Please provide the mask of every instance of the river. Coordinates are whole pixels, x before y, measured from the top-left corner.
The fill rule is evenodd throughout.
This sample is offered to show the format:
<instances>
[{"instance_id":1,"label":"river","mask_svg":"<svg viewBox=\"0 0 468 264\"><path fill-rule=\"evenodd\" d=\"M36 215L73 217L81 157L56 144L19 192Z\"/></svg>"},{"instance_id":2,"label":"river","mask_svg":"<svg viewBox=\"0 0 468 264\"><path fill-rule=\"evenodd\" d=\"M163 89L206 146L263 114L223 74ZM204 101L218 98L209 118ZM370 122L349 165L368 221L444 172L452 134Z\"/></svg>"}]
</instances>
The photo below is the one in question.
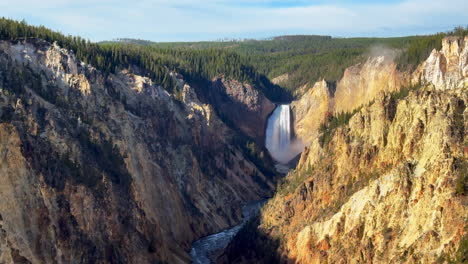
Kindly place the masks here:
<instances>
[{"instance_id":1,"label":"river","mask_svg":"<svg viewBox=\"0 0 468 264\"><path fill-rule=\"evenodd\" d=\"M192 248L190 254L193 264L210 264L212 263L209 257L212 253L220 249L226 248L229 243L244 225L253 217L258 214L261 207L266 201L256 201L248 204L242 207L243 219L241 223L231 228L222 231L218 233L207 236L196 241L192 244Z\"/></svg>"},{"instance_id":2,"label":"river","mask_svg":"<svg viewBox=\"0 0 468 264\"><path fill-rule=\"evenodd\" d=\"M286 174L290 169L288 162L304 150L304 146L300 140L294 138L292 129L290 104L279 104L268 119L266 134L265 145L272 157L279 162L274 166L279 173ZM256 202L250 203L242 207L243 217L243 221L238 225L215 234L210 235L194 242L190 254L192 258L192 263L197 264L211 264L210 254L221 249L225 249L234 237L245 224L254 216L258 213L265 201Z\"/></svg>"}]
</instances>

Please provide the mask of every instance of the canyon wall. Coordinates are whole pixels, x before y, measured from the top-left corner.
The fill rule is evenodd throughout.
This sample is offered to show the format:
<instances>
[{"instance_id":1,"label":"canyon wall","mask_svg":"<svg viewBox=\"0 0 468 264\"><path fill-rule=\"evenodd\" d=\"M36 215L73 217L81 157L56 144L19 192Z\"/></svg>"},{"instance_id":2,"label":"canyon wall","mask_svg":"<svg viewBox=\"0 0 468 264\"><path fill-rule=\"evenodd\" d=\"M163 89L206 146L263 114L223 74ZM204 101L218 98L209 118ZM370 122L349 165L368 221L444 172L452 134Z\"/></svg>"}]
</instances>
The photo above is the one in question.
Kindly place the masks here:
<instances>
[{"instance_id":1,"label":"canyon wall","mask_svg":"<svg viewBox=\"0 0 468 264\"><path fill-rule=\"evenodd\" d=\"M397 66L392 57L387 55L387 56L370 57L364 62L350 67L346 69L342 78L336 83L328 83L323 80L319 81L298 100L292 103L295 121L295 129L297 136L307 143L311 143L313 139L317 137L320 124L324 122L327 117L333 114L351 112L361 106L368 103L378 96L381 92L389 92L399 90L401 87L410 85L410 79L409 74L397 71Z\"/></svg>"},{"instance_id":2,"label":"canyon wall","mask_svg":"<svg viewBox=\"0 0 468 264\"><path fill-rule=\"evenodd\" d=\"M346 69L342 78L335 84L319 81L300 98L292 103L295 122L295 132L304 142L309 143L317 136L320 125L329 115L345 112L351 112L372 101L381 93L397 91L402 87L433 84L437 89L450 89L467 86L468 80L468 37L445 37L442 42L442 47L441 51L433 50L429 57L412 73L399 71L391 55L369 57L365 62L350 67Z\"/></svg>"},{"instance_id":3,"label":"canyon wall","mask_svg":"<svg viewBox=\"0 0 468 264\"><path fill-rule=\"evenodd\" d=\"M259 145L263 145L265 135L266 121L269 115L273 112L275 105L258 90L250 84L244 83L234 80L227 79L224 77L219 77L212 80L210 87L200 92L209 104L213 105L217 110L221 118L249 137L253 138L257 141Z\"/></svg>"},{"instance_id":4,"label":"canyon wall","mask_svg":"<svg viewBox=\"0 0 468 264\"><path fill-rule=\"evenodd\" d=\"M239 236L248 238L247 245L232 244L226 253L219 259L220 263L441 263L448 261L461 261L466 253L466 236L468 157L468 141L466 137L468 129L468 90L466 70L467 38L444 38L442 51L433 51L429 58L411 75L397 72L394 64L378 58L370 59L362 66L352 67L338 84L333 97L331 86L321 81L295 104L296 130L298 135L306 139L309 145L303 153L296 169L288 174L274 196L266 205L258 221L242 231ZM348 111L359 106L354 115L336 127L321 131L329 137L326 141L320 139L315 120L325 120L327 112ZM401 88L410 82L418 85L414 88ZM375 67L365 67L376 62ZM370 73L379 69L383 71Z\"/></svg>"},{"instance_id":5,"label":"canyon wall","mask_svg":"<svg viewBox=\"0 0 468 264\"><path fill-rule=\"evenodd\" d=\"M322 80L323 81L316 82L313 87L306 92L299 100L292 102L291 106L293 114L295 135L305 142L308 143L318 136L318 132L320 125L324 120L327 114L333 111L333 95L334 91L326 81Z\"/></svg>"},{"instance_id":6,"label":"canyon wall","mask_svg":"<svg viewBox=\"0 0 468 264\"><path fill-rule=\"evenodd\" d=\"M190 263L188 252L193 240L236 224L241 218L240 205L248 201L262 199L272 193L272 173L253 162L252 154L239 139L238 133L225 124L218 116L212 105L200 102L197 92L177 74L173 74L181 98L176 98L147 78L124 71L106 76L89 65L77 60L71 52L41 40L31 39L17 43L0 41L0 200L0 263ZM273 107L251 86L249 100L265 100L266 112ZM261 114L256 120L265 122L267 114Z\"/></svg>"},{"instance_id":7,"label":"canyon wall","mask_svg":"<svg viewBox=\"0 0 468 264\"><path fill-rule=\"evenodd\" d=\"M468 125L467 88L444 92L428 87L410 94L407 98L397 101L388 96L378 97L372 105L365 107L352 118L349 123L336 131L331 142L324 149L315 141L304 154L298 168L289 175L284 187L279 189L278 194L267 204L261 219L261 228L273 239L282 241L280 251L284 259L294 263L338 263L361 262L384 263L412 263L416 262L431 263L445 255L453 255L465 233L466 197L462 192L468 166L465 135Z\"/></svg>"},{"instance_id":8,"label":"canyon wall","mask_svg":"<svg viewBox=\"0 0 468 264\"><path fill-rule=\"evenodd\" d=\"M451 89L465 87L468 85L468 37L463 38L457 37L448 37L443 39L442 44L442 48L440 51L434 50L432 52L427 60L419 66L413 75L412 82L416 83L420 82L433 84L437 89Z\"/></svg>"}]
</instances>

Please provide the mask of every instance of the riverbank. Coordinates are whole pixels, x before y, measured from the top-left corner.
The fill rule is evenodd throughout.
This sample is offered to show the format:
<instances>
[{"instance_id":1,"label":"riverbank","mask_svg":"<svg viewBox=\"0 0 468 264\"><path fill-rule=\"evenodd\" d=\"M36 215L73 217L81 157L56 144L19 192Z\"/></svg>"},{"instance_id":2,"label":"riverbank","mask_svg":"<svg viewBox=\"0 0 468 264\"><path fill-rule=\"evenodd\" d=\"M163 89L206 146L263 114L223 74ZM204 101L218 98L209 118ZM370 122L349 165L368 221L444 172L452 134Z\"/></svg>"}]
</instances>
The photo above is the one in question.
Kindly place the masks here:
<instances>
[{"instance_id":1,"label":"riverbank","mask_svg":"<svg viewBox=\"0 0 468 264\"><path fill-rule=\"evenodd\" d=\"M222 231L218 233L207 236L196 241L192 244L192 248L190 252L190 256L192 257L192 264L211 264L212 262L210 256L214 254L218 255L221 254L235 236L247 222L259 213L260 209L267 200L263 200L261 201L257 201L247 204L242 207L243 219L241 223L235 226L228 229Z\"/></svg>"}]
</instances>

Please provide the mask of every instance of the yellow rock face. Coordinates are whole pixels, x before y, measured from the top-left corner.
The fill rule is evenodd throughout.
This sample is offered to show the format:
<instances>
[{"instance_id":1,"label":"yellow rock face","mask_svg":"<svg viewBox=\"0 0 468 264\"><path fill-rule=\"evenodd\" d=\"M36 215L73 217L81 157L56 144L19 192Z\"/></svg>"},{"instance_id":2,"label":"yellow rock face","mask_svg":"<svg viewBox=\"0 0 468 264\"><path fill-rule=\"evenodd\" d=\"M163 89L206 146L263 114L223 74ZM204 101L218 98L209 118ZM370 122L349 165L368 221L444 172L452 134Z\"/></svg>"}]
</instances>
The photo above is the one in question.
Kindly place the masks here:
<instances>
[{"instance_id":1,"label":"yellow rock face","mask_svg":"<svg viewBox=\"0 0 468 264\"><path fill-rule=\"evenodd\" d=\"M318 82L310 89L298 100L292 103L292 107L295 120L295 134L305 142L309 144L318 136L318 129L325 119L328 114L344 112L350 112L362 105L366 104L376 98L379 93L393 91L397 90L401 87L409 84L409 79L406 74L397 71L395 63L389 58L382 56L378 57L371 57L364 63L349 67L345 72L341 80L333 88L334 84L328 84L323 80Z\"/></svg>"},{"instance_id":2,"label":"yellow rock face","mask_svg":"<svg viewBox=\"0 0 468 264\"><path fill-rule=\"evenodd\" d=\"M399 73L394 63L381 57L369 59L366 63L349 68L338 83L334 94L324 81L319 82L298 101L293 103L296 134L310 144L303 153L296 170L289 174L273 199L269 201L262 213L260 230L269 238L281 242L277 254L290 263L432 263L445 258L453 257L462 239L466 235L467 197L460 192L460 180L467 171L468 143L466 136L468 129L468 87L466 83L466 38L445 38L442 51L435 51L412 75L411 82L424 85L403 99L396 99L388 94L410 83L410 74ZM317 138L317 128L328 112L351 111L359 106L363 106L346 124L336 129L329 144L321 147Z\"/></svg>"},{"instance_id":3,"label":"yellow rock face","mask_svg":"<svg viewBox=\"0 0 468 264\"><path fill-rule=\"evenodd\" d=\"M300 100L293 102L291 107L294 114L294 126L296 135L304 141L308 143L317 137L319 126L323 121L327 113L331 112L332 104L332 96L328 86L324 79L323 81L318 82L302 96Z\"/></svg>"},{"instance_id":4,"label":"yellow rock face","mask_svg":"<svg viewBox=\"0 0 468 264\"><path fill-rule=\"evenodd\" d=\"M389 58L382 56L369 58L365 63L350 67L346 70L342 79L338 82L334 98L334 110L336 113L343 112L349 112L364 104L365 104L372 100L381 92L393 91L397 90L408 82L403 74L397 71L395 63Z\"/></svg>"},{"instance_id":5,"label":"yellow rock face","mask_svg":"<svg viewBox=\"0 0 468 264\"><path fill-rule=\"evenodd\" d=\"M468 86L468 37L463 38L457 37L448 37L443 39L441 51L434 50L426 61L420 65L414 73L400 72L391 58L383 56L371 57L365 62L346 69L343 76L334 87L322 80L318 82L298 100L292 103L295 120L295 133L305 142L310 144L317 135L319 126L325 119L327 113L350 112L374 100L380 93L396 91L403 87L420 84L427 85L433 85L438 89L450 89Z\"/></svg>"},{"instance_id":6,"label":"yellow rock face","mask_svg":"<svg viewBox=\"0 0 468 264\"><path fill-rule=\"evenodd\" d=\"M466 165L466 158L464 137L468 123L466 104L468 97L467 88L443 92L427 88L416 92L395 104L390 97L379 97L372 106L365 107L350 120L349 124L338 130L327 148L323 149L316 143L310 145L296 171L286 177L291 184L297 179L306 179L291 192L277 194L267 205L262 216L262 228L274 238L282 237L281 253L294 263L388 263L392 262L405 263L432 263L442 255L451 254L455 251L463 234L468 208L464 205L467 197L456 194L456 183L462 172L459 168Z\"/></svg>"},{"instance_id":7,"label":"yellow rock face","mask_svg":"<svg viewBox=\"0 0 468 264\"><path fill-rule=\"evenodd\" d=\"M65 79L70 86L71 87L77 89L84 95L90 95L91 91L91 87L90 84L84 74L65 74Z\"/></svg>"}]
</instances>

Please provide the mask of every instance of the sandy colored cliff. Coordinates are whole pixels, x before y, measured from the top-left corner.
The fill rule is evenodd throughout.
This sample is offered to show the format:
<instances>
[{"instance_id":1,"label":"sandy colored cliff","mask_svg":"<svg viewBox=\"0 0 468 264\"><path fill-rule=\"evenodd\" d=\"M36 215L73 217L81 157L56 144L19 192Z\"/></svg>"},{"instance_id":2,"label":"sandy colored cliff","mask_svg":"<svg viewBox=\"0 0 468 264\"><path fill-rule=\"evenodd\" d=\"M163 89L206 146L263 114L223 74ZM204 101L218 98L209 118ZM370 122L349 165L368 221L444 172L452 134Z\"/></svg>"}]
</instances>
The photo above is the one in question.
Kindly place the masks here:
<instances>
[{"instance_id":1,"label":"sandy colored cliff","mask_svg":"<svg viewBox=\"0 0 468 264\"><path fill-rule=\"evenodd\" d=\"M466 82L466 40L451 37L444 39L442 50L433 52L412 76L418 80L412 88L404 87L408 82L407 75L396 72L394 64L377 58L347 70L342 80L338 84L333 97L331 86L319 81L300 101L294 102L297 134L309 142L296 169L289 173L279 186L274 198L269 201L263 210L257 226L253 224L240 235L249 238L248 246L233 244L219 262L224 263L360 263L457 263L463 260L468 239L466 222L468 215L467 203L468 141L466 137L468 130L468 86ZM337 127L326 132L330 135L329 141L320 141L321 134L316 131L321 116L324 121L328 111L350 110L359 106L356 113Z\"/></svg>"}]
</instances>

